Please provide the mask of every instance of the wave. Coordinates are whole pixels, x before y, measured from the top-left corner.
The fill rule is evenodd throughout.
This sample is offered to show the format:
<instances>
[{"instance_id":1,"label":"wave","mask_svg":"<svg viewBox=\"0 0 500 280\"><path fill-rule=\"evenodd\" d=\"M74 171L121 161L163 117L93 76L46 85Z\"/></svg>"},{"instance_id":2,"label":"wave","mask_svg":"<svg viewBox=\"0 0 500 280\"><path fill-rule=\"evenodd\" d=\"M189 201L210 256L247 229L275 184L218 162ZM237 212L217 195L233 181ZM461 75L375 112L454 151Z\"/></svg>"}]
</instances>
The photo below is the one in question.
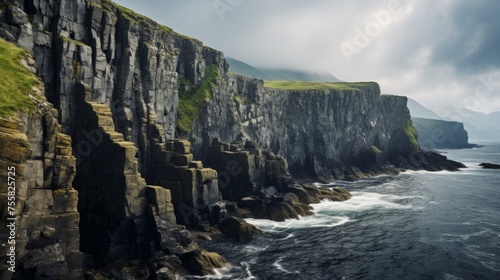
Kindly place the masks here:
<instances>
[{"instance_id":1,"label":"wave","mask_svg":"<svg viewBox=\"0 0 500 280\"><path fill-rule=\"evenodd\" d=\"M193 275L182 277L176 278L181 280L184 279L208 279L206 280L215 279L236 279L234 274L229 272L234 268L230 266L226 266L228 267L220 268L215 268L214 271L214 275L199 276Z\"/></svg>"},{"instance_id":2,"label":"wave","mask_svg":"<svg viewBox=\"0 0 500 280\"><path fill-rule=\"evenodd\" d=\"M341 216L319 215L317 214L313 216L299 217L299 219L288 219L284 221L280 222L276 221L259 219L250 219L252 218L245 219L248 223L252 224L261 229L267 232L282 232L288 229L310 228L319 227L336 227L344 224L351 221L349 217L345 216ZM290 235L282 239L288 239L294 236Z\"/></svg>"},{"instance_id":3,"label":"wave","mask_svg":"<svg viewBox=\"0 0 500 280\"><path fill-rule=\"evenodd\" d=\"M283 267L280 263L283 259L283 257L279 257L278 260L273 263L273 266L277 268L279 270L286 273L291 274L300 274L300 272L298 271L290 271L284 268Z\"/></svg>"},{"instance_id":4,"label":"wave","mask_svg":"<svg viewBox=\"0 0 500 280\"><path fill-rule=\"evenodd\" d=\"M352 198L341 203L329 201L323 201L322 203L310 205L313 207L316 214L332 214L339 211L346 212L356 212L368 210L375 208L381 208L404 209L412 208L412 205L405 205L400 203L402 202L406 203L410 199L421 198L421 196L402 196L390 194L382 194L371 192L351 192Z\"/></svg>"},{"instance_id":5,"label":"wave","mask_svg":"<svg viewBox=\"0 0 500 280\"><path fill-rule=\"evenodd\" d=\"M270 246L260 247L250 245L246 246L240 250L245 253L255 253L263 251L264 251Z\"/></svg>"},{"instance_id":6,"label":"wave","mask_svg":"<svg viewBox=\"0 0 500 280\"><path fill-rule=\"evenodd\" d=\"M474 163L472 164L464 164L468 167L466 168L460 169L460 171L450 171L446 170L438 171L413 170L409 170L402 173L404 175L417 175L419 176L429 174L441 176L448 176L452 175L454 176L473 175L477 175L479 171L480 172L486 170L478 166L479 163Z\"/></svg>"},{"instance_id":7,"label":"wave","mask_svg":"<svg viewBox=\"0 0 500 280\"><path fill-rule=\"evenodd\" d=\"M368 210L375 208L402 209L408 209L414 206L407 204L409 199L422 198L419 196L403 196L388 194L382 194L370 192L351 192L352 198L344 202L326 201L316 204L311 204L315 215L311 216L301 217L297 219L289 219L280 222L276 221L261 219L255 219L249 218L244 220L267 232L281 233L289 229L327 227L335 227L340 226L355 220L344 214L347 212L358 212ZM294 234L290 234L281 240L292 238Z\"/></svg>"},{"instance_id":8,"label":"wave","mask_svg":"<svg viewBox=\"0 0 500 280\"><path fill-rule=\"evenodd\" d=\"M463 278L458 277L448 273L445 273L444 275L444 279L447 280L462 280Z\"/></svg>"},{"instance_id":9,"label":"wave","mask_svg":"<svg viewBox=\"0 0 500 280\"><path fill-rule=\"evenodd\" d=\"M251 266L257 263L257 257L250 260L240 263L240 266L229 266L222 268L214 269L214 275L198 276L192 275L176 278L181 280L184 279L205 279L209 280L214 279L235 280L233 279L244 280L258 279L251 272Z\"/></svg>"}]
</instances>

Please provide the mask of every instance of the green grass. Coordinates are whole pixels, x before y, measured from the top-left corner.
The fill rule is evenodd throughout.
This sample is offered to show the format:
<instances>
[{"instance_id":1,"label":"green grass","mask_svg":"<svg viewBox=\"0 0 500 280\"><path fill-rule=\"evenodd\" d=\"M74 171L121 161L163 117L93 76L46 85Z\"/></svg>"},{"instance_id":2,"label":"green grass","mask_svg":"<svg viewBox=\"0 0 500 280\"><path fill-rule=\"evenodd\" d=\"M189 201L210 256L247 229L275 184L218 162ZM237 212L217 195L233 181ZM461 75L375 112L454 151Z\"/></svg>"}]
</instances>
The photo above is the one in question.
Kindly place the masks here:
<instances>
[{"instance_id":1,"label":"green grass","mask_svg":"<svg viewBox=\"0 0 500 280\"><path fill-rule=\"evenodd\" d=\"M69 38L70 37L60 36L60 38L61 40L73 43L76 45L81 46L88 46L88 45L81 41Z\"/></svg>"},{"instance_id":2,"label":"green grass","mask_svg":"<svg viewBox=\"0 0 500 280\"><path fill-rule=\"evenodd\" d=\"M403 130L412 144L413 145L418 149L419 145L418 140L418 133L411 120L408 120L402 127Z\"/></svg>"},{"instance_id":3,"label":"green grass","mask_svg":"<svg viewBox=\"0 0 500 280\"><path fill-rule=\"evenodd\" d=\"M263 86L270 88L286 90L314 90L325 91L329 90L348 91L360 91L364 88L376 85L376 83L372 82L360 82L356 83L338 82L331 82L333 83L325 82L315 82L293 81L265 81Z\"/></svg>"},{"instance_id":4,"label":"green grass","mask_svg":"<svg viewBox=\"0 0 500 280\"><path fill-rule=\"evenodd\" d=\"M373 145L368 148L372 151L370 152L372 152L376 155L378 155L382 153L382 151L377 147Z\"/></svg>"},{"instance_id":5,"label":"green grass","mask_svg":"<svg viewBox=\"0 0 500 280\"><path fill-rule=\"evenodd\" d=\"M173 32L173 31L170 27L160 24L145 16L137 13L130 9L113 2L109 0L103 0L101 5L91 2L90 3L91 6L97 7L101 6L102 10L106 12L115 12L119 13L124 17L130 21L136 24L148 24L150 28L157 29L169 34Z\"/></svg>"},{"instance_id":6,"label":"green grass","mask_svg":"<svg viewBox=\"0 0 500 280\"><path fill-rule=\"evenodd\" d=\"M87 0L87 4L88 2L90 6L96 8L101 9L105 12L107 13L111 13L112 11L109 6L110 5L102 5L92 1Z\"/></svg>"},{"instance_id":7,"label":"green grass","mask_svg":"<svg viewBox=\"0 0 500 280\"><path fill-rule=\"evenodd\" d=\"M190 87L192 86L190 81L189 80L184 78L180 78L180 85L183 87Z\"/></svg>"},{"instance_id":8,"label":"green grass","mask_svg":"<svg viewBox=\"0 0 500 280\"><path fill-rule=\"evenodd\" d=\"M205 75L203 80L200 85L196 87L191 87L186 93L182 87L179 96L178 116L177 125L178 129L182 132L190 132L195 121L198 119L200 111L200 107L204 102L208 102L212 97L212 86L214 81L220 77L218 69L214 66L210 66L205 69ZM183 79L181 79L181 83L185 86L189 84Z\"/></svg>"},{"instance_id":9,"label":"green grass","mask_svg":"<svg viewBox=\"0 0 500 280\"><path fill-rule=\"evenodd\" d=\"M31 73L26 67L21 64L20 60L25 58L29 55L28 52L0 38L0 116L13 116L17 112L32 112L37 108L28 95L33 92L33 87L42 87L42 83L35 74ZM36 96L39 98L44 98L40 96Z\"/></svg>"},{"instance_id":10,"label":"green grass","mask_svg":"<svg viewBox=\"0 0 500 280\"><path fill-rule=\"evenodd\" d=\"M241 96L239 95L235 95L234 98L239 104L243 104L243 101Z\"/></svg>"}]
</instances>

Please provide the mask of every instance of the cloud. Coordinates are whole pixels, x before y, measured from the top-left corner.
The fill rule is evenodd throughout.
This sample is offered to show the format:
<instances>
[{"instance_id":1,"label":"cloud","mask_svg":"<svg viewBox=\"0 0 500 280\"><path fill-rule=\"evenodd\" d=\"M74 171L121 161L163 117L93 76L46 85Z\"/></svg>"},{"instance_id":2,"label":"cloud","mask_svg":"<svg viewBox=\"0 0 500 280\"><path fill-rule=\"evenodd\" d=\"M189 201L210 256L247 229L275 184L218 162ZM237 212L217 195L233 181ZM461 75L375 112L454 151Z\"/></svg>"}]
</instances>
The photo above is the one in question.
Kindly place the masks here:
<instances>
[{"instance_id":1,"label":"cloud","mask_svg":"<svg viewBox=\"0 0 500 280\"><path fill-rule=\"evenodd\" d=\"M258 0L202 0L176 1L154 0L140 2L135 0L115 0L120 3L171 27L178 32L200 39L207 45L223 51L227 55L256 66L271 67L282 67L322 71L327 70L339 78L350 81L373 80L380 83L383 92L410 96L430 107L452 103L486 112L500 111L500 85L490 86L487 94L472 106L469 100L481 85L481 77L499 77L500 69L500 17L496 16L500 8L500 2L493 0L480 0L476 1L456 0L434 1L428 0L344 1ZM346 42L355 47L355 52L348 57L341 45ZM224 9L215 9L214 4L223 4Z\"/></svg>"},{"instance_id":2,"label":"cloud","mask_svg":"<svg viewBox=\"0 0 500 280\"><path fill-rule=\"evenodd\" d=\"M500 53L498 49L500 45L500 17L498 17L498 11L500 11L500 2L496 1L459 1L457 5L448 5L449 12L447 16L450 26L448 34L441 34L442 38L435 46L433 59L437 63L441 63L453 65L459 72L472 73L488 71L492 69L498 69L500 62Z\"/></svg>"}]
</instances>

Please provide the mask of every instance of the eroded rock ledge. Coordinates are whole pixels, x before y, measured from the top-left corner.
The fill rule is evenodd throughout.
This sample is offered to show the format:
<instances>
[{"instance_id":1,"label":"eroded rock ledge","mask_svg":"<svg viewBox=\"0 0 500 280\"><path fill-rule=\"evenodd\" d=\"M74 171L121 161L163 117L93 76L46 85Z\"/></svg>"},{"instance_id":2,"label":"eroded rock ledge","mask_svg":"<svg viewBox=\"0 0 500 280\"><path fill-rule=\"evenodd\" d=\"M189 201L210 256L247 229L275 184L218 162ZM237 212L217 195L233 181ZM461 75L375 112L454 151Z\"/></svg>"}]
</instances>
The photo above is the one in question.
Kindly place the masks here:
<instances>
[{"instance_id":1,"label":"eroded rock ledge","mask_svg":"<svg viewBox=\"0 0 500 280\"><path fill-rule=\"evenodd\" d=\"M280 220L311 214L308 204L327 199L342 201L351 197L345 190L320 188L294 181L289 172L296 177L327 180L338 179L357 179L363 176L402 168L438 170L443 169L457 170L460 166L437 154L420 152L404 97L382 96L377 83L369 83L361 89L342 91L285 91L265 88L262 81L227 74L227 64L222 53L107 0L0 0L0 36L31 52L35 61L30 66L45 83L45 95L51 104L42 102L38 114L21 116L20 121L3 121L2 126L2 173L8 164L19 166L21 190L19 194L19 271L13 276L19 279L40 277L81 278L83 274L89 279L144 279L150 277L174 278L173 274L210 273L212 268L224 265L223 258L200 248L189 230L220 231L241 241L247 241L260 231L240 219L250 217ZM2 266L2 278L11 277ZM200 99L189 100L191 94Z\"/></svg>"}]
</instances>

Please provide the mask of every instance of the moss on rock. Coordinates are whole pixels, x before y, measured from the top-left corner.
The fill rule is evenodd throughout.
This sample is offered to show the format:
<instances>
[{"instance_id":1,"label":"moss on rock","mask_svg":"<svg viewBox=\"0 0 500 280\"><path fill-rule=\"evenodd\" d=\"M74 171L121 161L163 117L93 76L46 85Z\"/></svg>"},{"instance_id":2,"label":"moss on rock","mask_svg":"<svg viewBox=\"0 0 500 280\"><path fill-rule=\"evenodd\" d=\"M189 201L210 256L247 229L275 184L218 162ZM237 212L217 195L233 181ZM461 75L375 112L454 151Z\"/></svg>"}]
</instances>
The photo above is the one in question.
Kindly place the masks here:
<instances>
[{"instance_id":1,"label":"moss on rock","mask_svg":"<svg viewBox=\"0 0 500 280\"><path fill-rule=\"evenodd\" d=\"M214 66L210 66L205 69L205 75L203 80L199 86L185 90L182 88L189 88L188 84L185 80L181 80L182 87L179 96L179 101L177 125L178 129L182 132L190 132L194 122L198 119L201 105L205 102L208 102L212 97L212 87L215 80L220 77L219 70Z\"/></svg>"},{"instance_id":2,"label":"moss on rock","mask_svg":"<svg viewBox=\"0 0 500 280\"><path fill-rule=\"evenodd\" d=\"M411 120L408 120L402 127L402 129L405 134L408 138L408 139L414 147L416 151L417 150L419 149L418 137L418 133Z\"/></svg>"}]
</instances>

